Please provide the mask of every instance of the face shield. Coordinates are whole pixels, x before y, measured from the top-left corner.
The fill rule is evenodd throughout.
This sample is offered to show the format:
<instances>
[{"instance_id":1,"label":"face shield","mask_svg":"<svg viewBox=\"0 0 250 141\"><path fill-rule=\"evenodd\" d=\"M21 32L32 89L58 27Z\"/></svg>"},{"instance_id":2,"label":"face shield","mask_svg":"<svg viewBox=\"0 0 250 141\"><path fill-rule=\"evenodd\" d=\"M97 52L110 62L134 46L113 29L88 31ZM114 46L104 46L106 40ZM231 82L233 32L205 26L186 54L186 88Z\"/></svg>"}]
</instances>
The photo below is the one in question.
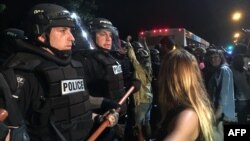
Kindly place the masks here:
<instances>
[{"instance_id":1,"label":"face shield","mask_svg":"<svg viewBox=\"0 0 250 141\"><path fill-rule=\"evenodd\" d=\"M121 45L119 36L119 32L118 32L117 28L114 27L112 31L111 30L112 34L112 45L111 50L114 51L118 51L118 53L121 49Z\"/></svg>"},{"instance_id":2,"label":"face shield","mask_svg":"<svg viewBox=\"0 0 250 141\"><path fill-rule=\"evenodd\" d=\"M75 40L72 50L73 52L80 51L88 50L92 50L96 49L95 45L92 39L92 37L89 33L85 25L83 24L82 23L80 18L76 13L72 13L72 15L71 15L74 20L75 18L75 26L73 30L72 31L73 37L74 35Z\"/></svg>"}]
</instances>

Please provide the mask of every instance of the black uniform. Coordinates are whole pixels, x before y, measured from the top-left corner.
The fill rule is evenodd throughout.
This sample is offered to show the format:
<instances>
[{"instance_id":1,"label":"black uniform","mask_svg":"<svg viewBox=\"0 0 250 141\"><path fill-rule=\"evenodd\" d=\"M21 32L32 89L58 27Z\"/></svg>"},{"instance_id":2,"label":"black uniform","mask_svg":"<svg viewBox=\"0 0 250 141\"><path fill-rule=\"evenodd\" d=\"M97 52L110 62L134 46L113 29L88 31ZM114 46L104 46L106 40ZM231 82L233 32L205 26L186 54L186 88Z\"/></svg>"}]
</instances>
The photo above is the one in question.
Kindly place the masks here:
<instances>
[{"instance_id":1,"label":"black uniform","mask_svg":"<svg viewBox=\"0 0 250 141\"><path fill-rule=\"evenodd\" d=\"M28 14L26 34L28 38L22 39L11 38L17 47L15 55L8 59L4 66L5 78L9 84L12 96L17 102L24 119L30 136L32 141L41 140L50 141L62 140L77 141L86 139L92 127L93 122L92 117L92 109L97 108L103 108L104 105L106 109L117 108L118 105L111 102L102 98L96 98L89 96L86 84L84 71L82 63L71 59L71 50L62 50L58 49L61 45L55 44L52 46L54 42L49 38L58 37L60 36L50 36L52 31L59 32L68 35L60 41L67 41L67 45L72 45L73 40L91 42L82 35L83 40L74 37L80 37L78 36L74 36L72 31L68 28L75 28L74 33L78 35L78 29L82 34L83 30L80 24L79 19L65 8L58 5L46 3L34 5ZM7 92L5 92L4 95L0 95L0 106L6 108L7 106L5 97ZM54 27L61 27L60 30L53 30ZM6 90L6 87L0 87L0 94L2 89ZM51 52L49 54L42 46ZM83 48L88 44L81 44ZM11 111L8 107L6 111ZM10 120L13 116L9 115ZM11 122L5 124L11 125Z\"/></svg>"},{"instance_id":2,"label":"black uniform","mask_svg":"<svg viewBox=\"0 0 250 141\"><path fill-rule=\"evenodd\" d=\"M88 134L93 124L89 98L85 83L84 71L81 63L70 59L61 60L39 48L33 47L33 49L17 53L6 63L5 68L12 68L14 69L18 85L18 88L13 97L17 100L19 106L27 123L28 131L32 140L40 140L41 138L45 140L61 140L59 136L62 135L67 140L84 140ZM32 46L21 40L22 45L27 45L27 49ZM5 77L9 78L12 76L7 76ZM1 105L5 105L2 102Z\"/></svg>"},{"instance_id":3,"label":"black uniform","mask_svg":"<svg viewBox=\"0 0 250 141\"><path fill-rule=\"evenodd\" d=\"M99 50L97 50L89 54L87 58L84 62L87 79L87 84L91 95L94 96L104 97L113 99L117 101L123 96L124 92L124 83L122 69L120 63L109 53Z\"/></svg>"},{"instance_id":4,"label":"black uniform","mask_svg":"<svg viewBox=\"0 0 250 141\"><path fill-rule=\"evenodd\" d=\"M118 102L122 97L124 93L124 83L122 69L120 64L109 52L105 52L101 50L95 50L85 55L84 55L80 53L75 53L74 57L82 61L82 62L84 66L87 78L87 86L89 90L89 92L91 96L108 98L114 100ZM115 131L110 129L106 129L101 135L98 139L99 140L113 140L114 134ZM121 112L122 114L126 113L126 104L123 104L121 108ZM104 109L99 109L94 111L98 113L103 114L106 110Z\"/></svg>"}]
</instances>

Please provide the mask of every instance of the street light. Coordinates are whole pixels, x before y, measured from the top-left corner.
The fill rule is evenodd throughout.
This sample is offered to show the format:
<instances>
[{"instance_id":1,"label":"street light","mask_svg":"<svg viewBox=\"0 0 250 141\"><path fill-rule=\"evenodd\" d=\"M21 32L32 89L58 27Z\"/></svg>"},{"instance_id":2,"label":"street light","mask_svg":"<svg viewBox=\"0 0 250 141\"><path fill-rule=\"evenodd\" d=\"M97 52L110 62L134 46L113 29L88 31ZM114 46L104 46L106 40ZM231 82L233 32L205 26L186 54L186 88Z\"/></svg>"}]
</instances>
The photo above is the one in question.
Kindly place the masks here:
<instances>
[{"instance_id":1,"label":"street light","mask_svg":"<svg viewBox=\"0 0 250 141\"><path fill-rule=\"evenodd\" d=\"M233 37L236 39L238 39L240 37L240 33L238 32L236 32Z\"/></svg>"},{"instance_id":2,"label":"street light","mask_svg":"<svg viewBox=\"0 0 250 141\"><path fill-rule=\"evenodd\" d=\"M234 21L239 21L241 19L242 15L242 13L238 11L234 13L233 12L232 19Z\"/></svg>"}]
</instances>

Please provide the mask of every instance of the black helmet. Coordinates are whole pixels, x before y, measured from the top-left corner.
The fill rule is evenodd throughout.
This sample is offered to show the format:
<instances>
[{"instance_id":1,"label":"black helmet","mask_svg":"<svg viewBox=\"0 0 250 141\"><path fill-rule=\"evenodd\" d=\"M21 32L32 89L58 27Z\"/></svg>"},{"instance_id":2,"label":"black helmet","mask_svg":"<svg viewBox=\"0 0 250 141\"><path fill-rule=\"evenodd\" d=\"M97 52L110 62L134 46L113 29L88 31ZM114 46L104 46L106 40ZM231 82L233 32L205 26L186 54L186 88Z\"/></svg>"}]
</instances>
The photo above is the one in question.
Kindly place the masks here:
<instances>
[{"instance_id":1,"label":"black helmet","mask_svg":"<svg viewBox=\"0 0 250 141\"><path fill-rule=\"evenodd\" d=\"M89 23L89 29L91 33L94 40L95 40L95 36L96 32L100 30L105 29L109 30L112 34L112 46L111 50L114 51L118 51L119 49L120 40L119 37L119 33L116 27L114 26L113 26L112 22L104 18L96 18L92 20Z\"/></svg>"},{"instance_id":2,"label":"black helmet","mask_svg":"<svg viewBox=\"0 0 250 141\"><path fill-rule=\"evenodd\" d=\"M143 49L144 47L141 43L137 41L133 41L131 44L136 51L139 49Z\"/></svg>"},{"instance_id":3,"label":"black helmet","mask_svg":"<svg viewBox=\"0 0 250 141\"><path fill-rule=\"evenodd\" d=\"M71 16L71 14L68 10L61 6L53 4L45 3L41 3L43 4L38 4L36 5L29 11L28 16L27 25L28 23L27 35L30 37L36 37L40 35L45 32L52 27L58 26L73 27L75 26L74 20Z\"/></svg>"},{"instance_id":4,"label":"black helmet","mask_svg":"<svg viewBox=\"0 0 250 141\"><path fill-rule=\"evenodd\" d=\"M150 54L149 53L148 51L144 49L144 47L140 42L136 41L135 41L131 43L132 47L134 48L137 59L142 58L148 58Z\"/></svg>"},{"instance_id":5,"label":"black helmet","mask_svg":"<svg viewBox=\"0 0 250 141\"><path fill-rule=\"evenodd\" d=\"M152 56L159 55L159 53L160 53L158 49L150 49L150 55Z\"/></svg>"},{"instance_id":6,"label":"black helmet","mask_svg":"<svg viewBox=\"0 0 250 141\"><path fill-rule=\"evenodd\" d=\"M149 60L148 60L150 56L149 52L145 49L144 48L144 47L140 42L136 41L132 42L131 44L134 49L136 57L139 62L145 66L146 64L146 62L147 64Z\"/></svg>"},{"instance_id":7,"label":"black helmet","mask_svg":"<svg viewBox=\"0 0 250 141\"><path fill-rule=\"evenodd\" d=\"M96 30L105 29L110 29L111 31L115 31L117 30L116 27L113 26L112 22L104 18L97 18L93 19L93 20L89 22L89 27L91 32L95 32Z\"/></svg>"}]
</instances>

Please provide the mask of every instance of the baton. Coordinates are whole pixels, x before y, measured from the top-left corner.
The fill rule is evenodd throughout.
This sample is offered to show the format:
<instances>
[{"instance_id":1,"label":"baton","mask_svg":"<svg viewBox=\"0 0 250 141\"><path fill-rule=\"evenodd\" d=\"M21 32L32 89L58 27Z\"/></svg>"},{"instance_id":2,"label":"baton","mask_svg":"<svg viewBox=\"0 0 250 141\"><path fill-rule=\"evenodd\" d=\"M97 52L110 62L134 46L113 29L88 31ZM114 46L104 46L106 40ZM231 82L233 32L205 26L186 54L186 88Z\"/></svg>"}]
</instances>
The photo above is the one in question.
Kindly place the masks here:
<instances>
[{"instance_id":1,"label":"baton","mask_svg":"<svg viewBox=\"0 0 250 141\"><path fill-rule=\"evenodd\" d=\"M105 127L108 127L110 123L108 119L105 119L104 121L93 134L89 137L87 141L95 141L98 136L107 128ZM131 86L130 88L120 100L118 103L120 105L122 105L129 96L130 95L131 95L134 90L135 90L136 86ZM116 109L116 112L120 112L121 108L120 107Z\"/></svg>"}]
</instances>

